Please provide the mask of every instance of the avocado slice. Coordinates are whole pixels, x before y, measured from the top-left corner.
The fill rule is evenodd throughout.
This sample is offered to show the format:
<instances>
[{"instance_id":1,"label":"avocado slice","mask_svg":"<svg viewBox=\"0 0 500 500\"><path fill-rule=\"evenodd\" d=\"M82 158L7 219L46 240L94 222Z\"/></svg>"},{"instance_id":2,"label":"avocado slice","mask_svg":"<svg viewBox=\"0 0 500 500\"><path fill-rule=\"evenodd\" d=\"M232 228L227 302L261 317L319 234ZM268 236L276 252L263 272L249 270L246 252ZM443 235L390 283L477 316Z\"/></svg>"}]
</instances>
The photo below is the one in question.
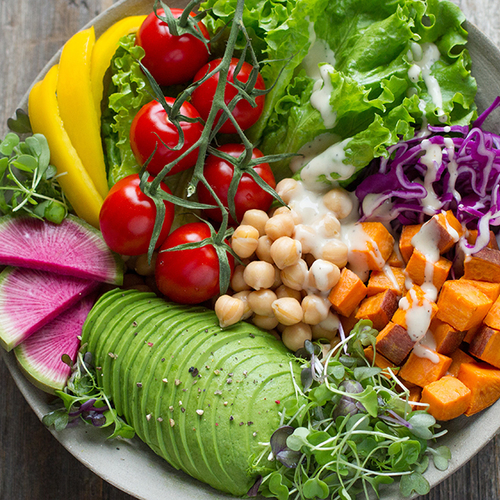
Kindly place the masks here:
<instances>
[{"instance_id":1,"label":"avocado slice","mask_svg":"<svg viewBox=\"0 0 500 500\"><path fill-rule=\"evenodd\" d=\"M295 395L293 377L299 378L300 368L291 360L288 350L269 333L243 322L226 329L221 329L214 312L208 309L171 304L143 292L112 290L99 299L83 330L83 340L93 347L97 362L103 366L103 381L111 399L118 398L117 410L153 450L174 466L222 491L235 495L245 495L255 481L257 473L251 470L252 458L260 455L263 449L259 442L269 442L272 433L280 424L280 412L283 402ZM113 348L117 358L108 357L107 348ZM108 324L95 320L105 314ZM269 461L266 468L273 471L276 465Z\"/></svg>"}]
</instances>

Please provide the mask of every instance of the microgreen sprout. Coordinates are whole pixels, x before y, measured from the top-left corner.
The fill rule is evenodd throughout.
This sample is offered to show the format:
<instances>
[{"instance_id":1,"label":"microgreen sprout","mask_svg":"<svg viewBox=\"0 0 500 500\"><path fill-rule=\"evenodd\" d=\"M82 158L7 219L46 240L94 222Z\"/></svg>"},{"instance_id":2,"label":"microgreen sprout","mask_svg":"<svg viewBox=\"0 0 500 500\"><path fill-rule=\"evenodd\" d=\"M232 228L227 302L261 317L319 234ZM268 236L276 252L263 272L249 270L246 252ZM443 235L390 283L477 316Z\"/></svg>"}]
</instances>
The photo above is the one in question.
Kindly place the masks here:
<instances>
[{"instance_id":1,"label":"microgreen sprout","mask_svg":"<svg viewBox=\"0 0 500 500\"><path fill-rule=\"evenodd\" d=\"M309 342L297 355L297 360L302 366L303 378L308 382L300 387L296 384L296 396L284 404L280 427L274 432L269 443L263 443L263 452L253 462L254 471L260 472L269 453L276 468L258 479L259 493L266 497L276 497L280 500L325 498L345 500L354 499L360 495L369 500L374 492L378 497L380 485L393 483L396 478L400 478L400 490L404 497L413 493L424 494L429 491L429 484L423 475L429 463L428 456L432 456L436 467L445 469L451 455L446 447L430 448L428 441L443 434L435 432L439 427L433 417L424 411L412 409L408 402L408 391L397 379L392 370L382 370L370 364L364 355L363 348L374 343L376 332L369 321L363 320L320 361L322 377L312 377L312 373L318 373L316 366L318 359L314 345ZM341 361L348 359L347 365Z\"/></svg>"},{"instance_id":2,"label":"microgreen sprout","mask_svg":"<svg viewBox=\"0 0 500 500\"><path fill-rule=\"evenodd\" d=\"M58 175L55 167L50 164L50 151L46 138L41 134L35 134L26 138L23 143L16 133L8 133L2 142L0 140L0 214L26 213L34 217L47 220L56 223L61 223L68 213L69 206L57 181ZM11 126L20 131L28 131L23 114L18 111L18 119L10 122Z\"/></svg>"},{"instance_id":3,"label":"microgreen sprout","mask_svg":"<svg viewBox=\"0 0 500 500\"><path fill-rule=\"evenodd\" d=\"M56 391L56 395L62 400L63 407L57 408L44 416L42 422L49 427L54 426L55 430L60 431L81 421L97 427L106 427L114 425L114 430L110 437L132 438L135 434L134 429L123 421L117 414L109 399L97 382L96 369L92 366L90 353L84 352L86 346L82 346L78 352L76 362L73 364L67 355L63 355L63 361L71 366L71 374L63 391Z\"/></svg>"}]
</instances>

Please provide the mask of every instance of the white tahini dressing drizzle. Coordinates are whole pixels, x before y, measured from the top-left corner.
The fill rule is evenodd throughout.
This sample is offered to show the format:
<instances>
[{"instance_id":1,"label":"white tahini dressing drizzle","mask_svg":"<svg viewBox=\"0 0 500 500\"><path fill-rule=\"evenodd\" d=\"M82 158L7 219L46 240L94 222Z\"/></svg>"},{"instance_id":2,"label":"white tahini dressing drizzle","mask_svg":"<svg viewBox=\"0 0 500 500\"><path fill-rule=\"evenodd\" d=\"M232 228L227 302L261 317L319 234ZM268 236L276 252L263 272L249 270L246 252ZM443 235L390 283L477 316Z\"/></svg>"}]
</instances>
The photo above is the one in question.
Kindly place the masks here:
<instances>
[{"instance_id":1,"label":"white tahini dressing drizzle","mask_svg":"<svg viewBox=\"0 0 500 500\"><path fill-rule=\"evenodd\" d=\"M335 66L336 60L334 51L330 47L328 43L324 40L317 38L314 28L314 22L309 22L309 37L310 47L308 53L303 60L300 66L305 69L307 75L316 80L321 79L321 74L318 66L322 63L327 63L333 67Z\"/></svg>"},{"instance_id":2,"label":"white tahini dressing drizzle","mask_svg":"<svg viewBox=\"0 0 500 500\"><path fill-rule=\"evenodd\" d=\"M316 80L310 99L311 105L320 112L326 129L334 128L336 121L336 113L332 108L330 104L330 96L333 90L331 78L334 68L331 64L325 63L319 67L320 79Z\"/></svg>"},{"instance_id":3,"label":"white tahini dressing drizzle","mask_svg":"<svg viewBox=\"0 0 500 500\"><path fill-rule=\"evenodd\" d=\"M320 176L326 176L327 179L331 180L331 175L336 174L336 181L345 180L349 178L355 173L355 166L343 162L346 158L345 149L352 138L348 138L340 142L334 144L310 161L301 171L301 178L308 189L317 190L319 186L321 190L325 188L319 180Z\"/></svg>"},{"instance_id":4,"label":"white tahini dressing drizzle","mask_svg":"<svg viewBox=\"0 0 500 500\"><path fill-rule=\"evenodd\" d=\"M440 59L440 53L438 47L433 43L426 43L421 44L413 43L411 47L411 51L413 58L413 64L408 71L408 78L414 83L418 83L420 75L424 81L432 101L437 109L438 117L441 122L446 122L448 118L443 109L443 101L441 89L437 79L431 73L431 66Z\"/></svg>"}]
</instances>

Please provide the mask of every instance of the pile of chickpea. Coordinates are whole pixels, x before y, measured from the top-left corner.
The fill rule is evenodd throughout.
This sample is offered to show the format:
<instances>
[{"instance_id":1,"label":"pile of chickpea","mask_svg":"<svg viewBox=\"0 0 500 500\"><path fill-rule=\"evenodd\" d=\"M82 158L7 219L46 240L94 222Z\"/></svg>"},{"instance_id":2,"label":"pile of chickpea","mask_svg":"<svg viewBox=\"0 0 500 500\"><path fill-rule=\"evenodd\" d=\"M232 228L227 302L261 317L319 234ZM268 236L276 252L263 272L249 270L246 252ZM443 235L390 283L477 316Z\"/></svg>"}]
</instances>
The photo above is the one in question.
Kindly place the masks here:
<instances>
[{"instance_id":1,"label":"pile of chickpea","mask_svg":"<svg viewBox=\"0 0 500 500\"><path fill-rule=\"evenodd\" d=\"M281 338L286 347L293 351L303 347L305 340L325 339L332 345L338 341L339 318L331 310L328 295L340 278L341 269L347 264L348 247L341 241L339 220L348 216L352 209L352 203L344 189L333 189L322 196L318 195L318 203L323 204L319 217L312 219L300 210L300 196L301 184L292 179L283 179L275 189L287 205L274 210L271 216L261 210L250 210L246 212L240 225L236 228L231 241L232 248L242 261L244 265L237 265L231 279L231 290L216 301L215 308L221 327L226 327L249 318L255 325L272 333Z\"/></svg>"}]
</instances>

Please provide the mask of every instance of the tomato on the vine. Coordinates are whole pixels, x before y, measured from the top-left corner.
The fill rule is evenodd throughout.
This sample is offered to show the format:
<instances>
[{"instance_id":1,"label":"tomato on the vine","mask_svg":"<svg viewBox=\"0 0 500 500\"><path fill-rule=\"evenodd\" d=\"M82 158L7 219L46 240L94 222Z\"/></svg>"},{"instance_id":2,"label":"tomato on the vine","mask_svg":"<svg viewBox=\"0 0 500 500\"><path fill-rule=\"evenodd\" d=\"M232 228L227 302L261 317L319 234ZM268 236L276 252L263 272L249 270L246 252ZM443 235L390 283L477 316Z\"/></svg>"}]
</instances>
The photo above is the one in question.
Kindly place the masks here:
<instances>
[{"instance_id":1,"label":"tomato on the vine","mask_svg":"<svg viewBox=\"0 0 500 500\"><path fill-rule=\"evenodd\" d=\"M208 49L204 42L193 35L187 33L177 36L171 34L167 23L162 21L152 12L144 21L137 33L136 44L141 46L146 51L142 62L153 76L159 85L167 86L187 83L191 81L198 70L208 61L209 55ZM201 20L197 25L202 35L208 40L210 35ZM171 12L175 18L179 18L184 10L173 8ZM165 17L164 9L157 9L158 15Z\"/></svg>"},{"instance_id":2,"label":"tomato on the vine","mask_svg":"<svg viewBox=\"0 0 500 500\"><path fill-rule=\"evenodd\" d=\"M172 232L161 247L157 258L155 271L156 283L159 290L170 299L176 302L186 304L198 304L216 296L219 292L220 267L218 257L214 245L206 245L199 248L182 250L163 251L181 244L198 242L210 237L210 228L206 223L200 222L185 224ZM232 273L234 266L234 258L228 252L228 258Z\"/></svg>"},{"instance_id":3,"label":"tomato on the vine","mask_svg":"<svg viewBox=\"0 0 500 500\"><path fill-rule=\"evenodd\" d=\"M246 210L255 209L268 210L273 200L272 196L259 186L249 174L244 173L239 182L234 199L237 222L240 222ZM234 171L234 166L228 161L211 154L206 159L203 172L205 178L225 207L228 208L228 192ZM253 167L255 171L273 190L276 185L273 173L268 163L261 163ZM241 144L226 144L217 149L236 158L243 154L246 148ZM200 181L197 191L200 203L215 205L215 201L207 188ZM212 219L219 222L223 219L220 209L209 209L204 212ZM262 158L263 154L257 149L253 149L252 159ZM230 216L230 223L236 222Z\"/></svg>"},{"instance_id":4,"label":"tomato on the vine","mask_svg":"<svg viewBox=\"0 0 500 500\"><path fill-rule=\"evenodd\" d=\"M191 101L204 120L208 118L213 101L219 79L219 73L217 73L201 84L193 91ZM238 124L242 130L246 130L256 122L262 113L265 99L264 94L255 98L256 105L254 108L246 99L241 99L233 109L232 114ZM237 58L232 58L227 78L228 82L225 87L224 100L227 105L237 95L237 91L231 83L234 83L234 73L239 61ZM215 59L204 66L198 71L194 77L194 82L201 80L204 76L217 67L220 63L222 59ZM248 63L244 62L241 69L237 75L237 80L245 84L248 80L253 67ZM228 118L219 130L222 133L236 133L236 129L232 122ZM265 90L265 85L263 79L259 72L255 86L256 89ZM221 112L216 116L220 116Z\"/></svg>"},{"instance_id":5,"label":"tomato on the vine","mask_svg":"<svg viewBox=\"0 0 500 500\"><path fill-rule=\"evenodd\" d=\"M148 172L154 175L158 175L165 165L177 159L198 141L203 131L203 125L199 122L193 122L181 121L180 123L184 136L184 144L179 150L171 149L176 147L179 141L179 134L177 128L170 120L162 105L156 101L152 101L143 106L134 118L130 132L130 141L132 150L136 158L141 165L145 163L156 148L157 149L147 167ZM196 162L199 150L196 148L174 166L168 175L172 175L193 166ZM188 102L184 102L180 109L180 113L187 118L199 118L200 116L196 109ZM173 98L165 97L166 102L171 106L174 102Z\"/></svg>"},{"instance_id":6,"label":"tomato on the vine","mask_svg":"<svg viewBox=\"0 0 500 500\"><path fill-rule=\"evenodd\" d=\"M147 253L153 231L156 214L156 207L153 200L142 192L140 188L140 179L138 174L132 174L119 181L111 188L102 205L99 216L100 228L106 243L112 250L120 254L133 256ZM174 207L171 203L164 201L166 212L161 231L156 246L160 246L167 237L174 218ZM162 190L170 194L170 189L163 183L159 183Z\"/></svg>"}]
</instances>

